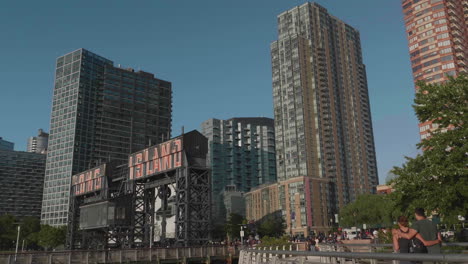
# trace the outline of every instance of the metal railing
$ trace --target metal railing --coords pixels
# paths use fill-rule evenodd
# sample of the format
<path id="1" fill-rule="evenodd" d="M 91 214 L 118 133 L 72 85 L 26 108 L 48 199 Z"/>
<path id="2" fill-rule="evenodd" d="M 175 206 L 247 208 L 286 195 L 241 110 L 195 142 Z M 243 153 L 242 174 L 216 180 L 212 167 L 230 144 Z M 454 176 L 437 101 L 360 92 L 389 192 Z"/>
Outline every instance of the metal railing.
<path id="1" fill-rule="evenodd" d="M 393 263 L 398 263 L 398 261 L 417 262 L 465 263 L 468 263 L 468 254 L 406 254 L 386 253 L 374 252 L 380 248 L 391 248 L 392 244 L 324 244 L 319 246 L 320 251 L 297 251 L 298 247 L 290 246 L 289 250 L 255 249 L 247 249 L 241 250 L 239 258 L 239 264 L 281 264 L 285 263 L 296 264 L 316 264 L 320 263 L 343 264 L 347 262 L 354 263 L 366 263 L 377 264 L 378 262 Z M 444 243 L 443 246 L 451 246 L 468 247 L 468 243 Z"/>
<path id="2" fill-rule="evenodd" d="M 227 246 L 207 246 L 203 247 L 184 247 L 162 248 L 147 248 L 107 250 L 82 250 L 68 251 L 44 252 L 18 253 L 15 263 L 15 254 L 0 254 L 0 264 L 50 264 L 107 263 L 153 262 L 164 260 L 172 260 L 184 263 L 193 259 L 201 259 L 208 260 L 212 258 L 217 259 L 226 259 L 239 253 L 235 249 Z"/>

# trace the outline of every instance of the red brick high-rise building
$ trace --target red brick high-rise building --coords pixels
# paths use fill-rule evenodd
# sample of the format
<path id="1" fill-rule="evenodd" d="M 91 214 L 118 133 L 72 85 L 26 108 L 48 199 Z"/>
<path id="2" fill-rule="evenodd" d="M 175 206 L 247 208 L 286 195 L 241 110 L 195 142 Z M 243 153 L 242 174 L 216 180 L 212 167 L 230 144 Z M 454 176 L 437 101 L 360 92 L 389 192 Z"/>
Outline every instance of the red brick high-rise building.
<path id="1" fill-rule="evenodd" d="M 439 83 L 447 80 L 447 76 L 455 76 L 461 73 L 467 73 L 468 45 L 468 0 L 402 0 L 403 11 L 414 81 L 416 82 L 420 80 L 430 83 Z M 428 121 L 420 124 L 419 125 L 421 139 L 429 138 L 431 130 L 437 128 L 437 124 Z"/>
<path id="2" fill-rule="evenodd" d="M 328 229 L 336 223 L 336 215 L 347 203 L 354 201 L 359 194 L 375 193 L 378 182 L 378 176 L 366 72 L 366 68 L 363 62 L 359 31 L 332 15 L 323 7 L 315 3 L 308 2 L 278 14 L 278 39 L 270 45 L 272 68 L 272 79 L 274 106 L 276 165 L 282 214 L 292 234 L 308 236 L 307 230 L 321 230 Z M 263 200 L 253 193 L 252 204 L 261 204 Z M 269 191 L 265 190 L 265 198 Z"/>

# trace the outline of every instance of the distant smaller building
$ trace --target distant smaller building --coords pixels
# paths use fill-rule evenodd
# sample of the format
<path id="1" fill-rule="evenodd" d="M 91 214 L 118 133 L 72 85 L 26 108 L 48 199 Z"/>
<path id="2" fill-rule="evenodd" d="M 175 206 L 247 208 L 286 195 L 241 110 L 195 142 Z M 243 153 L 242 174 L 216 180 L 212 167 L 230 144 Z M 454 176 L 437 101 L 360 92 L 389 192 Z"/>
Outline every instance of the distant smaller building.
<path id="1" fill-rule="evenodd" d="M 14 144 L 15 143 L 11 142 L 4 140 L 1 136 L 0 138 L 0 150 L 14 150 Z"/>
<path id="2" fill-rule="evenodd" d="M 246 219 L 249 221 L 257 221 L 270 214 L 282 209 L 279 198 L 279 189 L 280 183 L 274 183 L 272 184 L 264 185 L 260 186 L 245 194 L 246 206 Z"/>
<path id="3" fill-rule="evenodd" d="M 390 185 L 379 185 L 375 188 L 377 189 L 377 194 L 389 194 L 393 192 L 394 190 L 392 186 Z"/>
<path id="4" fill-rule="evenodd" d="M 27 145 L 27 152 L 41 153 L 44 154 L 47 152 L 48 144 L 49 134 L 44 132 L 41 128 L 38 131 L 38 135 L 34 137 L 30 137 L 28 140 Z"/>
<path id="5" fill-rule="evenodd" d="M 30 216 L 40 218 L 41 207 L 45 169 L 46 155 L 42 154 L 19 151 L 4 150 L 0 150 L 0 215 L 9 214 L 19 218 Z"/>
<path id="6" fill-rule="evenodd" d="M 261 186 L 245 194 L 246 208 L 246 217 L 248 221 L 258 221 L 266 216 L 275 214 L 280 212 L 287 225 L 286 233 L 293 235 L 308 236 L 311 231 L 322 231 L 323 227 L 313 222 L 312 215 L 314 213 L 312 210 L 312 188 L 313 183 L 309 177 L 300 176 L 275 183 Z M 318 204 L 324 209 L 326 205 Z"/>
<path id="7" fill-rule="evenodd" d="M 222 196 L 224 200 L 224 207 L 226 210 L 226 219 L 229 219 L 229 215 L 233 213 L 236 214 L 241 215 L 245 217 L 245 204 L 244 193 L 240 191 L 237 191 L 235 186 L 226 186 L 224 191 L 222 192 Z"/>

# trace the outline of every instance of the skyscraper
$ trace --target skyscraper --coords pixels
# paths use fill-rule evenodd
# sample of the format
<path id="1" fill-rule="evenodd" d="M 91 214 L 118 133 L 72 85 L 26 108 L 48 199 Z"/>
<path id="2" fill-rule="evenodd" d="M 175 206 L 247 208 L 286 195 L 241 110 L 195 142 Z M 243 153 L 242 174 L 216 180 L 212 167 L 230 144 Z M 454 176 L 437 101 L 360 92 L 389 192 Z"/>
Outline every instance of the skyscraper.
<path id="1" fill-rule="evenodd" d="M 279 14 L 278 19 L 278 30 L 279 38 L 271 44 L 271 50 L 276 146 L 277 173 L 279 181 L 285 181 L 298 177 L 306 177 L 301 186 L 295 185 L 296 190 L 310 189 L 304 193 L 311 195 L 303 199 L 310 199 L 311 206 L 304 209 L 308 218 L 302 220 L 311 228 L 319 228 L 327 226 L 335 221 L 335 215 L 342 206 L 355 199 L 359 194 L 374 193 L 378 180 L 374 142 L 365 67 L 362 61 L 360 36 L 357 30 L 330 14 L 326 9 L 315 3 L 306 3 Z M 292 221 L 297 229 L 304 225 L 296 219 L 294 209 L 287 210 L 283 209 L 283 214 L 289 227 Z"/>
<path id="2" fill-rule="evenodd" d="M 49 134 L 44 132 L 42 129 L 39 129 L 38 134 L 36 137 L 31 137 L 28 139 L 27 146 L 27 152 L 44 153 L 47 151 L 48 142 Z"/>
<path id="3" fill-rule="evenodd" d="M 0 138 L 0 150 L 14 150 L 14 144 L 15 143 L 11 142 L 4 140 L 1 136 Z"/>
<path id="4" fill-rule="evenodd" d="M 24 151 L 0 150 L 0 215 L 6 214 L 10 214 L 16 217 L 21 218 L 27 216 L 31 216 L 39 218 L 41 213 L 41 202 L 43 187 L 46 158 L 45 154 L 22 152 Z"/>
<path id="5" fill-rule="evenodd" d="M 150 144 L 154 145 L 170 137 L 171 127 L 172 99 L 171 83 L 166 81 L 155 78 L 153 74 L 141 71 L 136 72 L 130 68 L 125 69 L 113 66 L 113 62 L 109 60 L 84 49 L 80 49 L 57 58 L 49 140 L 41 217 L 43 224 L 60 225 L 66 224 L 68 210 L 71 175 L 88 169 L 108 160 L 116 160 L 126 164 L 128 154 L 144 148 Z"/>
<path id="6" fill-rule="evenodd" d="M 467 73 L 468 45 L 468 1 L 464 0 L 403 0 L 402 4 L 414 81 L 424 81 L 430 83 L 438 83 L 446 81 L 448 76 L 454 76 L 460 73 Z M 425 139 L 430 135 L 430 131 L 439 126 L 430 120 L 419 125 L 421 139 Z"/>
<path id="7" fill-rule="evenodd" d="M 224 218 L 226 209 L 237 207 L 242 207 L 242 205 L 237 205 L 223 204 L 223 200 L 230 201 L 236 200 L 240 192 L 247 192 L 252 188 L 262 184 L 276 182 L 276 172 L 274 138 L 274 121 L 270 118 L 233 118 L 228 120 L 210 119 L 201 124 L 201 130 L 203 135 L 208 138 L 209 148 L 207 159 L 207 163 L 211 169 L 212 185 L 212 194 L 214 205 L 213 211 L 215 218 Z"/>

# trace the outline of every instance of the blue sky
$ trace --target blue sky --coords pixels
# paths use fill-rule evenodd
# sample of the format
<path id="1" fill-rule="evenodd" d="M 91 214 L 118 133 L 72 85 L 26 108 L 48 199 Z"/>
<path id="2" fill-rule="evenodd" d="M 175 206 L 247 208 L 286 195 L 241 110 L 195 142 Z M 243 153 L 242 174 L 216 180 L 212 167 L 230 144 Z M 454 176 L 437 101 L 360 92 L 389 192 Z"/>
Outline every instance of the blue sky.
<path id="1" fill-rule="evenodd" d="M 38 128 L 49 129 L 55 58 L 78 48 L 85 48 L 126 67 L 141 68 L 173 83 L 173 135 L 178 134 L 183 125 L 186 131 L 198 128 L 201 122 L 210 118 L 225 118 L 247 116 L 262 116 L 271 117 L 273 112 L 269 44 L 277 38 L 276 17 L 279 13 L 305 2 L 296 0 L 238 0 L 234 1 L 212 0 L 151 0 L 129 1 L 0 1 L 0 136 L 7 140 L 15 142 L 15 150 L 25 150 L 27 137 L 36 135 Z M 411 106 L 414 94 L 409 58 L 403 23 L 400 1 L 368 0 L 320 0 L 316 2 L 327 8 L 329 12 L 360 31 L 364 60 L 366 64 L 379 171 L 381 183 L 392 166 L 402 164 L 405 156 L 414 156 L 417 152 L 415 145 L 419 140 L 417 122 Z"/>

